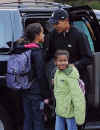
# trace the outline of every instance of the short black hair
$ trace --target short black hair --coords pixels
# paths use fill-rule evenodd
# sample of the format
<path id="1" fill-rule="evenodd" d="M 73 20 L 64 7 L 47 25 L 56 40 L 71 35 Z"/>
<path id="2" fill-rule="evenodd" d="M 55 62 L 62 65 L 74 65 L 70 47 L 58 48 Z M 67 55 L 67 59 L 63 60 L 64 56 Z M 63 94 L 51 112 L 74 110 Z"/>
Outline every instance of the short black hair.
<path id="1" fill-rule="evenodd" d="M 55 61 L 58 57 L 58 56 L 62 55 L 66 55 L 69 61 L 69 52 L 66 50 L 60 50 L 60 49 L 56 51 L 54 57 Z"/>
<path id="2" fill-rule="evenodd" d="M 34 40 L 36 35 L 39 34 L 40 34 L 42 26 L 40 23 L 31 23 L 33 24 L 29 24 L 26 28 L 24 33 L 24 37 L 31 42 Z"/>

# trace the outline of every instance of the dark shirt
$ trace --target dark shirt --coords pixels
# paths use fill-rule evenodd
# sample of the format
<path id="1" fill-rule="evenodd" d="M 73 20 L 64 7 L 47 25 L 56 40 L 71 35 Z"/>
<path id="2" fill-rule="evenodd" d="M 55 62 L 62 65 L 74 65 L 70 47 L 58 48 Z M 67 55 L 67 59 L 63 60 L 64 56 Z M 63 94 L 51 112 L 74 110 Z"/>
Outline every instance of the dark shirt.
<path id="1" fill-rule="evenodd" d="M 67 31 L 64 36 L 64 32 L 60 33 L 56 32 L 56 30 L 54 30 L 49 34 L 47 38 L 48 46 L 48 52 L 47 56 L 49 61 L 52 57 L 53 57 L 56 50 L 60 49 L 64 49 L 68 50 L 70 54 L 69 61 L 69 62 L 74 64 L 78 69 L 80 72 L 81 74 L 81 71 L 85 71 L 86 70 L 86 66 L 90 64 L 91 64 L 92 60 L 92 54 L 89 44 L 89 42 L 86 35 L 74 27 L 71 27 L 68 33 Z"/>

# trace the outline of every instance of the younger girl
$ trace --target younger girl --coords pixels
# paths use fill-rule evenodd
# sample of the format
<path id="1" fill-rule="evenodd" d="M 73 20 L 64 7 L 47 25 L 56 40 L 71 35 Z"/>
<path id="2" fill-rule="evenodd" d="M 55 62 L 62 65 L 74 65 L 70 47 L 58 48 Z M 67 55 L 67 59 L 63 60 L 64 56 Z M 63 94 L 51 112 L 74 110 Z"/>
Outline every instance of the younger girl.
<path id="1" fill-rule="evenodd" d="M 56 119 L 55 130 L 65 130 L 65 123 L 67 124 L 68 130 L 78 130 L 77 125 L 82 125 L 84 123 L 85 119 L 85 99 L 83 93 L 79 87 L 79 81 L 78 83 L 79 75 L 79 74 L 77 70 L 74 66 L 75 65 L 70 65 L 68 61 L 69 59 L 69 55 L 68 51 L 64 50 L 59 50 L 57 51 L 56 51 L 54 59 L 55 59 L 55 63 L 57 67 L 57 68 L 54 79 L 54 93 L 56 101 Z"/>

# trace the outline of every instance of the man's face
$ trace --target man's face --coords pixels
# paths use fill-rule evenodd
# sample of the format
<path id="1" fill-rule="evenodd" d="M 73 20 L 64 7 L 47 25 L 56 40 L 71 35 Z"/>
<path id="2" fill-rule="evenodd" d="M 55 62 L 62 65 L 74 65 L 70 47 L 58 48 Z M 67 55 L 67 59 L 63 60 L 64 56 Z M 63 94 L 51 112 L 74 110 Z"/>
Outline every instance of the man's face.
<path id="1" fill-rule="evenodd" d="M 58 31 L 56 32 L 63 32 L 67 30 L 69 30 L 70 27 L 69 20 L 67 19 L 63 20 L 59 20 L 57 24 L 54 24 L 54 28 Z"/>

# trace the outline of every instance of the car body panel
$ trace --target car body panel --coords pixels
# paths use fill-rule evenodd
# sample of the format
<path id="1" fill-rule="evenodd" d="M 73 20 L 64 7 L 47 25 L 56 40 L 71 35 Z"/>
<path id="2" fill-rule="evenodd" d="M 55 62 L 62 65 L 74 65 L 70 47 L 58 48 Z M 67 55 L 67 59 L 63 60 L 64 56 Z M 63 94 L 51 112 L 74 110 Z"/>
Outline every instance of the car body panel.
<path id="1" fill-rule="evenodd" d="M 93 10 L 99 22 L 100 25 L 100 10 L 97 10 L 95 9 Z"/>

